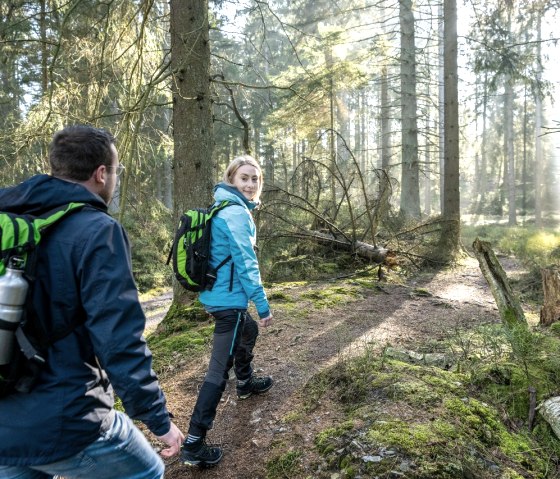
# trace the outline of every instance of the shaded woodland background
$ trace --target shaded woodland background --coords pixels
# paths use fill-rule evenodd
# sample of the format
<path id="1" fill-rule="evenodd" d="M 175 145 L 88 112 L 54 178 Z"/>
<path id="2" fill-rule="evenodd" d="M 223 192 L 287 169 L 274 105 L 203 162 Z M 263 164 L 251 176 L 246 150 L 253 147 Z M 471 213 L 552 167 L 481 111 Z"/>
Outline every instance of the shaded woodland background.
<path id="1" fill-rule="evenodd" d="M 213 185 L 233 156 L 247 151 L 262 163 L 266 182 L 263 208 L 257 213 L 263 271 L 266 279 L 311 277 L 351 267 L 387 249 L 412 262 L 446 262 L 458 253 L 462 225 L 489 223 L 555 226 L 558 206 L 558 150 L 560 142 L 560 117 L 554 101 L 558 93 L 558 0 L 433 1 L 389 0 L 221 0 L 158 1 L 154 0 L 4 0 L 0 5 L 0 185 L 7 186 L 48 169 L 47 147 L 53 133 L 67 124 L 84 123 L 106 128 L 116 135 L 121 161 L 127 166 L 111 208 L 132 234 L 135 274 L 141 291 L 172 284 L 165 262 L 176 218 L 184 209 L 209 204 Z M 309 268 L 322 256 L 321 266 Z"/>

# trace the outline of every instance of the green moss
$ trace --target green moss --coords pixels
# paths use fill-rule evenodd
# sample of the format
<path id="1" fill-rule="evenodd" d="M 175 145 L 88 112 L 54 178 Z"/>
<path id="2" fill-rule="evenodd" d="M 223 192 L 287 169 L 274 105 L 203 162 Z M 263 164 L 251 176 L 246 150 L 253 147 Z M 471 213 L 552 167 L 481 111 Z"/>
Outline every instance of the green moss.
<path id="1" fill-rule="evenodd" d="M 450 417 L 455 417 L 459 425 L 464 431 L 467 434 L 490 446 L 494 445 L 498 443 L 498 436 L 504 429 L 504 427 L 497 417 L 496 413 L 489 408 L 488 406 L 473 398 L 461 398 L 453 397 L 444 400 L 443 405 L 447 410 Z"/>
<path id="2" fill-rule="evenodd" d="M 317 435 L 315 444 L 331 470 L 346 471 L 366 477 L 383 477 L 405 460 L 416 464 L 409 476 L 414 478 L 501 477 L 545 477 L 549 454 L 540 450 L 531 437 L 521 431 L 516 433 L 508 430 L 496 408 L 475 397 L 469 389 L 468 375 L 455 373 L 436 368 L 410 364 L 386 358 L 381 359 L 367 356 L 346 361 L 322 373 L 315 385 L 322 385 L 324 393 L 346 405 L 346 391 L 359 385 L 360 394 L 348 394 L 354 398 L 351 408 L 346 408 L 348 420 Z M 495 376 L 487 381 L 487 388 L 515 384 L 523 379 L 524 367 L 502 367 L 486 370 Z M 357 442 L 372 455 L 381 454 L 380 462 L 364 462 L 358 453 L 352 451 L 352 444 Z M 397 456 L 385 457 L 380 451 L 395 449 Z M 541 427 L 534 430 L 544 435 L 548 432 Z"/>
<path id="3" fill-rule="evenodd" d="M 274 291 L 268 294 L 268 299 L 271 301 L 278 301 L 293 302 L 294 300 L 293 296 L 292 295 L 288 295 L 286 292 L 282 291 Z"/>
<path id="4" fill-rule="evenodd" d="M 348 421 L 339 425 L 339 426 L 326 429 L 317 435 L 315 439 L 315 444 L 318 450 L 326 455 L 334 449 L 337 442 L 338 443 L 343 435 L 350 431 L 355 427 L 353 421 Z"/>
<path id="5" fill-rule="evenodd" d="M 411 380 L 409 381 L 393 383 L 391 390 L 392 397 L 399 400 L 404 400 L 412 404 L 419 405 L 440 402 L 441 398 L 437 390 L 424 382 Z"/>
<path id="6" fill-rule="evenodd" d="M 164 335 L 167 335 L 182 331 L 186 328 L 190 329 L 189 323 L 194 322 L 208 322 L 211 318 L 197 299 L 193 304 L 187 305 L 183 305 L 173 302 L 168 311 L 165 317 L 158 326 L 156 333 Z"/>
<path id="7" fill-rule="evenodd" d="M 300 478 L 302 469 L 300 460 L 303 454 L 301 450 L 291 450 L 269 460 L 266 465 L 266 479 L 283 479 Z"/>
<path id="8" fill-rule="evenodd" d="M 176 369 L 181 364 L 181 360 L 189 357 L 193 354 L 204 349 L 210 344 L 214 328 L 214 324 L 202 325 L 198 323 L 190 323 L 190 330 L 187 324 L 182 332 L 175 333 L 169 336 L 153 335 L 148 338 L 148 344 L 153 354 L 153 366 L 156 373 L 161 374 L 167 371 Z"/>
<path id="9" fill-rule="evenodd" d="M 367 433 L 367 438 L 375 444 L 384 445 L 388 445 L 397 447 L 407 454 L 420 454 L 424 453 L 436 443 L 439 441 L 445 441 L 444 437 L 439 436 L 437 431 L 432 428 L 430 424 L 414 424 L 395 419 L 396 420 L 379 421 L 373 424 Z"/>
<path id="10" fill-rule="evenodd" d="M 189 306 L 172 305 L 168 313 L 155 332 L 147 338 L 148 344 L 153 354 L 154 360 L 153 366 L 156 373 L 161 374 L 167 371 L 174 370 L 182 361 L 198 351 L 205 349 L 211 342 L 214 329 L 214 323 L 204 311 L 201 304 L 197 302 L 193 305 Z"/>
<path id="11" fill-rule="evenodd" d="M 560 320 L 559 322 L 555 322 L 550 325 L 549 327 L 549 331 L 555 335 L 558 336 L 560 336 Z"/>
<path id="12" fill-rule="evenodd" d="M 357 287 L 351 287 L 333 286 L 333 287 L 309 291 L 304 292 L 301 296 L 302 299 L 308 299 L 313 301 L 313 306 L 317 308 L 322 308 L 333 307 L 353 301 L 360 297 L 360 294 Z"/>

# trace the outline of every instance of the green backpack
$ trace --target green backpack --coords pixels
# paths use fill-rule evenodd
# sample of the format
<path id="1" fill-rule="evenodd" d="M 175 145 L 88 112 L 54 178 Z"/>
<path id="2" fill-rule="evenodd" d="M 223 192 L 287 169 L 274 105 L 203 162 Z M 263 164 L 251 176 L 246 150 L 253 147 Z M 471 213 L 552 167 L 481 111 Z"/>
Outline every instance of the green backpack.
<path id="1" fill-rule="evenodd" d="M 87 203 L 70 203 L 38 216 L 0 212 L 0 280 L 7 279 L 6 272 L 7 268 L 20 270 L 28 284 L 26 299 L 22 307 L 21 320 L 15 321 L 14 305 L 9 302 L 13 293 L 7 289 L 14 285 L 4 281 L 0 281 L 0 334 L 5 342 L 13 352 L 3 359 L 0 369 L 0 398 L 15 391 L 30 392 L 45 361 L 44 357 L 47 348 L 70 333 L 78 324 L 72 324 L 63 330 L 50 333 L 46 331 L 44 327 L 34 320 L 36 316 L 29 300 L 35 279 L 35 272 L 38 249 L 41 239 L 50 228 L 71 214 L 82 209 Z M 18 277 L 22 276 L 18 271 Z"/>
<path id="2" fill-rule="evenodd" d="M 188 210 L 182 215 L 168 259 L 167 264 L 172 260 L 172 264 L 175 275 L 180 284 L 187 290 L 197 292 L 211 289 L 216 281 L 217 271 L 230 260 L 231 256 L 226 257 L 215 269 L 210 266 L 211 224 L 214 217 L 219 211 L 232 204 L 228 201 L 223 201 L 208 208 L 200 208 Z"/>

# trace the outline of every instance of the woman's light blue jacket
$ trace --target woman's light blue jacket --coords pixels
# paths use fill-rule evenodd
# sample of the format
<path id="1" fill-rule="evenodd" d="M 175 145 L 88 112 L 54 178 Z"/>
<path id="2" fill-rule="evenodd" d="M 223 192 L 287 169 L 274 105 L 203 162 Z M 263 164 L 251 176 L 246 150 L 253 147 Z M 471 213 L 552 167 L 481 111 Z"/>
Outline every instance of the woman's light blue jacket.
<path id="1" fill-rule="evenodd" d="M 257 203 L 247 200 L 236 188 L 220 182 L 214 189 L 214 198 L 216 202 L 227 200 L 234 204 L 221 210 L 212 221 L 211 260 L 211 266 L 216 267 L 231 254 L 232 259 L 218 270 L 217 278 L 212 290 L 201 292 L 199 298 L 201 302 L 209 312 L 213 312 L 228 309 L 247 309 L 250 300 L 254 303 L 260 318 L 264 318 L 270 315 L 270 310 L 267 298 L 262 284 L 258 262 L 254 248 L 256 244 L 256 227 L 250 211 L 257 207 Z"/>

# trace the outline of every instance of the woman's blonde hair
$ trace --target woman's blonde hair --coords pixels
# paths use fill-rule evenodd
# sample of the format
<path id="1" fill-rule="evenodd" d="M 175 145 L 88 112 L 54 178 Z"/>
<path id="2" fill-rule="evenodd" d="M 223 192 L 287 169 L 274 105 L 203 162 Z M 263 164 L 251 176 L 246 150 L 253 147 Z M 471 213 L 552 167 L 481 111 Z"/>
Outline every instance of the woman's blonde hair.
<path id="1" fill-rule="evenodd" d="M 233 186 L 233 179 L 237 171 L 241 166 L 248 165 L 252 166 L 256 168 L 258 172 L 258 188 L 253 201 L 260 202 L 260 197 L 263 187 L 263 175 L 262 170 L 259 164 L 256 159 L 249 155 L 242 155 L 234 158 L 230 163 L 226 169 L 223 178 L 223 182 L 230 186 Z"/>

